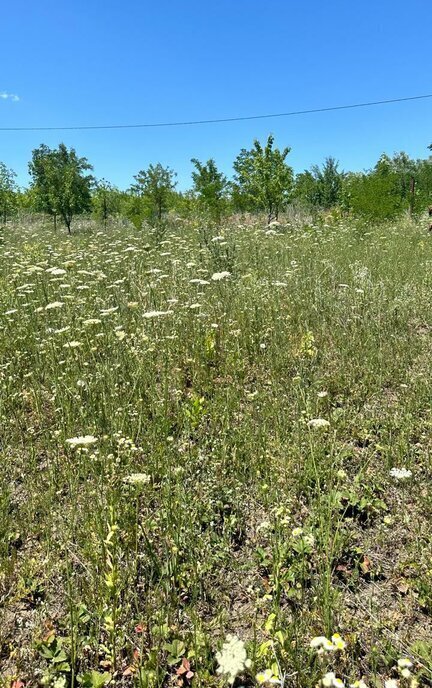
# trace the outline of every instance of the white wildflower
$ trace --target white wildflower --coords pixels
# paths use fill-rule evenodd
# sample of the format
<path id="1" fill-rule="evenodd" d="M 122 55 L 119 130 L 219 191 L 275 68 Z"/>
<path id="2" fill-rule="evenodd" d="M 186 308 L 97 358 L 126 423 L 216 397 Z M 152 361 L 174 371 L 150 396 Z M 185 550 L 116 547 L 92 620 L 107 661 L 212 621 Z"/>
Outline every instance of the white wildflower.
<path id="1" fill-rule="evenodd" d="M 324 688 L 344 688 L 344 683 L 342 679 L 336 677 L 335 672 L 327 672 L 321 680 L 321 683 Z"/>
<path id="2" fill-rule="evenodd" d="M 53 275 L 57 276 L 64 275 L 66 274 L 66 270 L 56 267 L 51 267 L 53 268 L 49 268 L 45 271 Z"/>
<path id="3" fill-rule="evenodd" d="M 45 310 L 49 310 L 56 309 L 60 308 L 64 306 L 64 302 L 56 301 L 51 303 L 50 303 L 45 306 Z"/>
<path id="4" fill-rule="evenodd" d="M 230 277 L 231 275 L 231 273 L 227 271 L 223 271 L 221 272 L 215 272 L 211 277 L 212 281 L 220 281 Z"/>
<path id="5" fill-rule="evenodd" d="M 85 447 L 93 444 L 97 442 L 97 438 L 91 435 L 86 435 L 84 436 L 79 436 L 67 439 L 66 438 L 66 443 L 74 447 Z"/>
<path id="6" fill-rule="evenodd" d="M 333 644 L 335 650 L 341 650 L 341 651 L 345 649 L 346 645 L 345 641 L 342 638 L 339 633 L 335 633 L 334 635 L 333 633 L 331 640 Z"/>
<path id="7" fill-rule="evenodd" d="M 325 652 L 330 652 L 334 651 L 334 647 L 332 642 L 328 638 L 324 636 L 318 636 L 313 638 L 310 642 L 310 646 L 312 649 L 316 649 L 318 654 L 321 654 Z"/>
<path id="8" fill-rule="evenodd" d="M 117 311 L 118 309 L 118 305 L 117 307 L 113 307 L 101 310 L 100 313 L 103 317 L 107 316 Z"/>
<path id="9" fill-rule="evenodd" d="M 228 679 L 230 683 L 233 683 L 237 675 L 242 672 L 251 665 L 251 661 L 247 657 L 246 649 L 243 641 L 235 635 L 228 634 L 221 651 L 216 653 L 216 658 L 219 665 L 217 671 L 217 673 L 225 675 Z"/>
<path id="10" fill-rule="evenodd" d="M 398 481 L 408 479 L 413 476 L 412 475 L 412 471 L 408 469 L 404 468 L 399 468 L 393 467 L 390 471 L 390 476 L 396 480 Z"/>
<path id="11" fill-rule="evenodd" d="M 317 650 L 318 654 L 321 654 L 325 652 L 333 652 L 345 650 L 346 644 L 338 632 L 332 635 L 331 640 L 324 636 L 318 636 L 312 639 L 310 643 L 310 647 Z"/>
<path id="12" fill-rule="evenodd" d="M 397 680 L 393 679 L 389 679 L 384 682 L 384 684 L 385 688 L 399 688 L 399 684 Z"/>
<path id="13" fill-rule="evenodd" d="M 400 658 L 397 663 L 398 669 L 399 672 L 402 677 L 407 679 L 411 677 L 411 673 L 410 669 L 411 669 L 413 665 L 411 661 L 407 658 Z"/>
<path id="14" fill-rule="evenodd" d="M 308 421 L 308 427 L 311 429 L 327 429 L 330 425 L 329 421 L 325 419 L 321 418 L 315 418 Z"/>
<path id="15" fill-rule="evenodd" d="M 123 481 L 124 483 L 134 485 L 141 485 L 148 484 L 151 479 L 151 475 L 144 473 L 132 473 L 124 478 Z"/>
<path id="16" fill-rule="evenodd" d="M 85 326 L 89 326 L 99 324 L 102 322 L 100 319 L 96 318 L 91 318 L 83 321 L 83 325 Z"/>
<path id="17" fill-rule="evenodd" d="M 256 675 L 256 681 L 261 685 L 272 685 L 281 683 L 279 676 L 275 675 L 272 669 L 266 669 Z"/>
<path id="18" fill-rule="evenodd" d="M 143 314 L 143 318 L 149 319 L 154 318 L 155 318 L 171 314 L 174 312 L 171 310 L 167 310 L 165 311 L 148 311 L 144 313 Z"/>
<path id="19" fill-rule="evenodd" d="M 202 279 L 196 278 L 192 278 L 189 283 L 191 284 L 195 284 L 201 286 L 209 285 L 210 283 L 209 281 Z"/>

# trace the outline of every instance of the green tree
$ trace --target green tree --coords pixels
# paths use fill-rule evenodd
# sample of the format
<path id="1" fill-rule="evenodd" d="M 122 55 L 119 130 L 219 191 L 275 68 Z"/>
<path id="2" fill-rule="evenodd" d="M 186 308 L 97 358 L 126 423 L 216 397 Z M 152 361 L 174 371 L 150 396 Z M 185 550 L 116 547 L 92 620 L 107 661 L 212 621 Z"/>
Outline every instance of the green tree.
<path id="1" fill-rule="evenodd" d="M 33 151 L 29 169 L 35 194 L 37 208 L 53 216 L 55 228 L 57 216 L 62 218 L 70 235 L 71 232 L 71 224 L 73 216 L 91 209 L 91 190 L 94 180 L 92 176 L 84 173 L 92 169 L 86 158 L 78 156 L 73 148 L 69 149 L 62 142 L 57 149 L 51 149 L 43 144 Z"/>
<path id="2" fill-rule="evenodd" d="M 288 202 L 293 186 L 293 170 L 285 161 L 290 151 L 288 147 L 281 151 L 274 147 L 274 137 L 270 134 L 264 147 L 256 139 L 251 150 L 242 149 L 233 164 L 235 172 L 233 196 L 239 198 L 243 198 L 248 206 L 252 209 L 263 210 L 267 212 L 269 224 L 272 219 L 277 219 L 280 211 Z"/>
<path id="3" fill-rule="evenodd" d="M 41 144 L 38 148 L 33 150 L 32 155 L 32 159 L 29 165 L 29 171 L 32 178 L 30 193 L 33 199 L 35 210 L 46 213 L 53 217 L 54 229 L 57 229 L 57 217 L 58 211 L 54 191 L 55 187 L 54 160 L 54 152 L 45 144 Z"/>
<path id="4" fill-rule="evenodd" d="M 16 202 L 17 186 L 15 181 L 16 175 L 14 171 L 6 166 L 3 162 L 0 162 L 0 211 L 4 226 L 6 225 L 7 219 L 11 212 L 16 206 Z"/>
<path id="5" fill-rule="evenodd" d="M 312 166 L 311 169 L 297 175 L 295 182 L 294 197 L 306 205 L 324 209 L 330 209 L 340 204 L 342 191 L 342 182 L 345 174 L 338 170 L 338 162 L 332 157 L 327 157 L 321 167 L 317 165 Z"/>
<path id="6" fill-rule="evenodd" d="M 104 178 L 96 182 L 92 198 L 93 213 L 96 220 L 103 222 L 104 227 L 106 230 L 108 219 L 120 211 L 120 191 Z"/>
<path id="7" fill-rule="evenodd" d="M 220 221 L 221 216 L 226 206 L 226 194 L 228 182 L 224 174 L 218 170 L 214 160 L 210 159 L 204 164 L 199 161 L 193 157 L 191 161 L 196 169 L 192 172 L 193 186 L 193 191 L 197 194 L 199 205 L 207 211 L 213 219 Z"/>
<path id="8" fill-rule="evenodd" d="M 424 160 L 418 160 L 416 166 L 416 185 L 415 206 L 415 210 L 421 212 L 432 203 L 432 156 Z"/>
<path id="9" fill-rule="evenodd" d="M 319 205 L 319 192 L 317 180 L 310 170 L 305 170 L 305 171 L 296 175 L 293 193 L 293 197 L 298 200 L 302 204 L 307 206 L 318 207 Z"/>
<path id="10" fill-rule="evenodd" d="M 155 165 L 151 165 L 145 170 L 141 170 L 134 178 L 136 182 L 131 188 L 131 193 L 140 196 L 144 201 L 144 210 L 149 216 L 151 220 L 157 219 L 160 223 L 164 213 L 169 209 L 172 195 L 176 185 L 175 179 L 176 173 L 169 168 L 165 168 L 159 163 Z"/>
<path id="11" fill-rule="evenodd" d="M 399 214 L 406 206 L 400 194 L 399 180 L 397 175 L 391 171 L 385 174 L 375 171 L 368 174 L 356 173 L 347 175 L 343 187 L 344 205 L 350 209 L 355 214 L 373 220 L 384 220 L 393 218 Z"/>
<path id="12" fill-rule="evenodd" d="M 138 195 L 135 191 L 129 190 L 129 191 L 121 193 L 120 198 L 120 211 L 121 215 L 128 219 L 137 229 L 140 229 L 145 216 L 144 214 L 143 201 L 142 197 Z"/>
<path id="13" fill-rule="evenodd" d="M 312 174 L 316 180 L 317 194 L 317 204 L 321 207 L 325 209 L 333 208 L 339 204 L 341 196 L 343 174 L 338 169 L 338 162 L 332 157 L 326 157 L 324 164 L 320 167 L 316 164 L 312 168 Z"/>

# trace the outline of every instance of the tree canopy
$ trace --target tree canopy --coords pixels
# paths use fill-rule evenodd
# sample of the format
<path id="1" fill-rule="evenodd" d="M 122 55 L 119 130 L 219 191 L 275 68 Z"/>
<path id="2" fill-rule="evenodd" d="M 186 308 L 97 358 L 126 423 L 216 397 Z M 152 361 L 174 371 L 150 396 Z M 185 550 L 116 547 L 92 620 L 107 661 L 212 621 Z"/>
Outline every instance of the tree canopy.
<path id="1" fill-rule="evenodd" d="M 280 211 L 288 202 L 293 186 L 293 170 L 285 161 L 290 151 L 289 146 L 282 150 L 274 147 L 274 137 L 270 134 L 264 147 L 258 140 L 254 141 L 253 146 L 250 150 L 242 149 L 233 164 L 235 173 L 234 180 L 235 194 L 246 201 L 245 205 L 251 209 L 264 210 L 267 214 L 269 223 L 272 219 L 277 219 Z"/>
<path id="2" fill-rule="evenodd" d="M 78 157 L 73 147 L 69 149 L 62 142 L 57 149 L 51 149 L 44 144 L 33 150 L 32 159 L 29 165 L 29 171 L 32 178 L 32 187 L 35 193 L 36 204 L 37 208 L 53 216 L 55 226 L 57 217 L 61 216 L 70 234 L 73 215 L 91 210 L 91 191 L 94 180 L 92 176 L 84 173 L 93 169 L 85 157 Z"/>

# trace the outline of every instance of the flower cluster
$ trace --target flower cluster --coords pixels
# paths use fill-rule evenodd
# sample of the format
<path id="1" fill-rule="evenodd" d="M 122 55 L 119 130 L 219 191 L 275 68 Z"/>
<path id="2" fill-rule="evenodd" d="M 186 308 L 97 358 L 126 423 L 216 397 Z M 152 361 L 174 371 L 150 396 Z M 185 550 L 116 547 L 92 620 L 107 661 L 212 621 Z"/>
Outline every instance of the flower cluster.
<path id="1" fill-rule="evenodd" d="M 318 636 L 313 638 L 310 643 L 310 647 L 317 650 L 318 655 L 327 652 L 343 651 L 345 649 L 346 645 L 345 641 L 342 638 L 339 633 L 332 634 L 331 640 L 324 636 Z"/>
<path id="2" fill-rule="evenodd" d="M 396 480 L 396 481 L 400 481 L 408 479 L 412 477 L 412 471 L 408 469 L 404 468 L 400 468 L 394 467 L 390 470 L 390 476 Z"/>
<path id="3" fill-rule="evenodd" d="M 325 688 L 344 688 L 344 681 L 336 676 L 334 672 L 327 672 L 321 680 L 321 685 Z"/>
<path id="4" fill-rule="evenodd" d="M 227 677 L 228 681 L 232 684 L 238 674 L 239 674 L 251 665 L 251 661 L 247 658 L 247 654 L 244 642 L 235 635 L 228 634 L 220 652 L 216 652 L 216 658 L 218 662 L 218 666 L 217 673 L 221 674 Z"/>
<path id="5" fill-rule="evenodd" d="M 315 418 L 308 421 L 308 427 L 313 430 L 322 430 L 327 429 L 330 427 L 330 423 L 328 420 L 321 418 Z"/>
<path id="6" fill-rule="evenodd" d="M 97 442 L 97 438 L 91 435 L 84 436 L 80 436 L 66 439 L 66 443 L 73 447 L 86 447 L 93 444 Z"/>
<path id="7" fill-rule="evenodd" d="M 257 682 L 261 685 L 276 685 L 281 683 L 279 676 L 274 670 L 270 668 L 258 673 L 255 678 Z"/>
<path id="8" fill-rule="evenodd" d="M 151 475 L 144 473 L 132 473 L 124 478 L 123 481 L 126 484 L 135 485 L 139 486 L 140 485 L 148 484 L 151 479 Z"/>

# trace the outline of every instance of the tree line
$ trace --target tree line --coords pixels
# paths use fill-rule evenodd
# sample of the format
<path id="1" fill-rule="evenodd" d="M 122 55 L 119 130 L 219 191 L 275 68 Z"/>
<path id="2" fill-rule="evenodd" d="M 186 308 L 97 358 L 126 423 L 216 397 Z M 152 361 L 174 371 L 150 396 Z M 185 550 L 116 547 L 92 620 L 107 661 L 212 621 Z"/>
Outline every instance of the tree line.
<path id="1" fill-rule="evenodd" d="M 177 191 L 176 172 L 158 163 L 150 165 L 136 174 L 128 190 L 120 190 L 105 179 L 96 179 L 92 174 L 93 167 L 85 157 L 79 157 L 75 150 L 62 143 L 56 148 L 50 148 L 44 144 L 33 150 L 29 168 L 31 182 L 29 188 L 21 189 L 17 186 L 15 172 L 0 162 L 0 216 L 3 224 L 20 209 L 44 213 L 51 217 L 55 228 L 61 220 L 70 234 L 73 217 L 89 212 L 106 227 L 110 217 L 123 216 L 139 228 L 144 222 L 161 223 L 169 210 L 185 216 L 200 212 L 215 222 L 234 212 L 265 212 L 269 223 L 291 204 L 314 212 L 334 209 L 375 220 L 391 219 L 403 211 L 422 212 L 432 200 L 432 158 L 413 160 L 404 151 L 390 156 L 383 154 L 371 169 L 363 172 L 344 172 L 333 157 L 328 157 L 324 162 L 296 175 L 287 160 L 291 148 L 278 149 L 271 134 L 263 145 L 256 139 L 250 149 L 242 149 L 233 163 L 234 174 L 230 181 L 218 168 L 213 158 L 204 163 L 193 157 L 192 188 L 185 192 Z"/>

